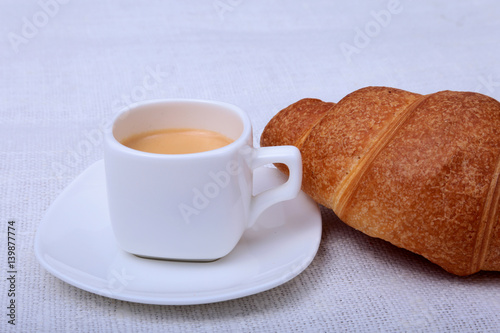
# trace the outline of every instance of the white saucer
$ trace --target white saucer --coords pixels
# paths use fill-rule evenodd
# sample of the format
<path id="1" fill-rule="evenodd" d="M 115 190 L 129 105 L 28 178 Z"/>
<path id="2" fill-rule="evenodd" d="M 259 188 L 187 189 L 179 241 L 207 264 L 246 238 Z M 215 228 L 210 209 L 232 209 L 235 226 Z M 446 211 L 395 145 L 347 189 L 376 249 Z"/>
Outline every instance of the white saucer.
<path id="1" fill-rule="evenodd" d="M 35 242 L 35 253 L 42 266 L 55 276 L 70 284 L 87 291 L 112 298 L 140 303 L 174 305 L 198 304 L 222 301 L 246 296 L 267 290 L 287 282 L 302 272 L 312 261 L 319 246 L 321 235 L 321 216 L 318 206 L 302 191 L 297 198 L 274 206 L 267 210 L 251 229 L 247 230 L 235 249 L 227 256 L 214 262 L 204 263 L 177 262 L 140 258 L 125 252 L 118 248 L 113 236 L 108 215 L 103 161 L 98 161 L 87 169 L 65 189 L 48 210 L 38 230 Z M 283 175 L 275 169 L 259 168 L 254 173 L 256 192 L 283 182 Z"/>

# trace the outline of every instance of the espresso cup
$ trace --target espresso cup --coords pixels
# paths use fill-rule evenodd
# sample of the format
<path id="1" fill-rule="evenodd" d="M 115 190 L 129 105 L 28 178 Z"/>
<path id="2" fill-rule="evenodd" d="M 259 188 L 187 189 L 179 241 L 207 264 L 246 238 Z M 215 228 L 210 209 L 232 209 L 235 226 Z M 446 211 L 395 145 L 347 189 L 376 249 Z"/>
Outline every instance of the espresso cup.
<path id="1" fill-rule="evenodd" d="M 155 100 L 134 104 L 120 111 L 115 118 L 112 126 L 105 136 L 105 169 L 109 210 L 112 228 L 119 246 L 127 252 L 144 257 L 191 261 L 211 261 L 225 256 L 235 247 L 246 229 L 251 227 L 263 211 L 276 203 L 294 198 L 300 190 L 302 177 L 302 164 L 299 150 L 292 146 L 254 148 L 251 124 L 247 114 L 238 107 L 221 102 L 183 99 L 185 100 Z M 192 128 L 213 131 L 221 134 L 234 141 L 223 147 L 202 152 L 181 154 L 163 154 L 146 152 L 130 148 L 121 143 L 127 138 L 140 133 L 175 128 Z M 290 171 L 287 182 L 257 195 L 252 194 L 253 169 L 271 163 L 285 163 Z"/>

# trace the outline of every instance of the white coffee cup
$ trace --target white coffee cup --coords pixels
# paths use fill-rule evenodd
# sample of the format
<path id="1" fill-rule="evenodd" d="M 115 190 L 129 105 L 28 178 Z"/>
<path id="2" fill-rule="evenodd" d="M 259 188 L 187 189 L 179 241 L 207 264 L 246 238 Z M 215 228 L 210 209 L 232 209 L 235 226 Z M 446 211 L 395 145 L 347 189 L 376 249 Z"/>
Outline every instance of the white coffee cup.
<path id="1" fill-rule="evenodd" d="M 182 99 L 178 100 L 155 100 L 134 104 L 119 112 L 105 138 L 105 167 L 109 210 L 113 232 L 120 247 L 129 253 L 146 257 L 180 260 L 209 261 L 224 257 L 235 247 L 246 229 L 252 226 L 260 214 L 267 208 L 279 202 L 294 198 L 300 190 L 302 177 L 302 164 L 299 150 L 292 146 L 253 148 L 252 128 L 248 116 L 238 107 L 220 102 Z M 235 141 L 228 145 L 214 150 L 187 154 L 159 154 L 140 151 L 129 148 L 119 142 L 137 133 L 169 128 L 195 128 L 216 131 Z M 285 163 L 288 167 L 291 175 L 286 183 L 254 196 L 252 192 L 253 169 L 269 163 Z"/>

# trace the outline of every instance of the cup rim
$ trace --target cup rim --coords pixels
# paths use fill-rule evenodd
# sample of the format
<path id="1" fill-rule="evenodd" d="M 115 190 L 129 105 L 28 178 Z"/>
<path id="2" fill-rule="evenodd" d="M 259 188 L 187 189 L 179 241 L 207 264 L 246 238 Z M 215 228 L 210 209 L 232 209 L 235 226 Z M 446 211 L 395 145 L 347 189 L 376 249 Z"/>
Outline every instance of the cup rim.
<path id="1" fill-rule="evenodd" d="M 130 104 L 122 108 L 114 115 L 110 126 L 105 133 L 106 141 L 110 147 L 121 150 L 129 154 L 145 157 L 159 159 L 192 159 L 208 157 L 212 155 L 221 155 L 238 148 L 245 144 L 248 137 L 251 139 L 252 129 L 250 120 L 247 114 L 239 107 L 233 104 L 219 101 L 200 99 L 178 98 L 172 98 L 170 99 L 151 99 Z M 114 127 L 117 120 L 128 112 L 130 112 L 139 107 L 157 104 L 169 103 L 180 103 L 184 103 L 207 104 L 219 106 L 237 114 L 243 124 L 243 128 L 242 132 L 238 138 L 229 144 L 222 147 L 206 151 L 193 153 L 173 154 L 165 154 L 146 152 L 127 147 L 118 141 L 113 134 Z"/>

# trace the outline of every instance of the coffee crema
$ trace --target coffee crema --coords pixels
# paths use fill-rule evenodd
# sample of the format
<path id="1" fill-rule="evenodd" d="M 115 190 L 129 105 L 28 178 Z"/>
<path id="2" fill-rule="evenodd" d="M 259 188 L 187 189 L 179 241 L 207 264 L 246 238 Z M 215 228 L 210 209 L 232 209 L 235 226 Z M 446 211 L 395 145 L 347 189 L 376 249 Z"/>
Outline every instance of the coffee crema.
<path id="1" fill-rule="evenodd" d="M 121 141 L 122 144 L 133 149 L 145 152 L 161 154 L 185 154 L 202 152 L 212 150 L 223 147 L 235 141 L 217 132 L 203 129 L 185 128 L 169 128 L 144 132 L 133 135 Z"/>

